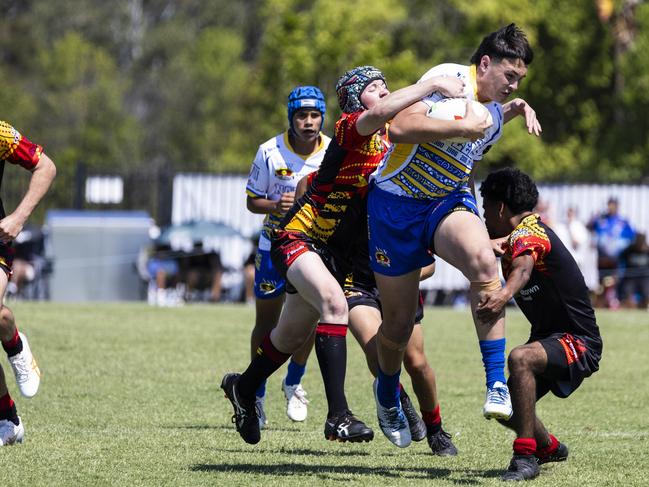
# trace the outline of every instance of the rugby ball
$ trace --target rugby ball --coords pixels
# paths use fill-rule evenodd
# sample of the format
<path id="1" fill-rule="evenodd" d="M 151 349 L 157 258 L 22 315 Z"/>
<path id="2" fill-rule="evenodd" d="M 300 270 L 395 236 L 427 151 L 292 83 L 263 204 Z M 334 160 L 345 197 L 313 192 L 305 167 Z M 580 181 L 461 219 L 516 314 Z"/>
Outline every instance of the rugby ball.
<path id="1" fill-rule="evenodd" d="M 467 107 L 467 102 L 470 104 L 473 111 L 478 117 L 483 117 L 486 115 L 489 126 L 493 125 L 493 119 L 489 111 L 486 106 L 476 101 L 463 98 L 444 98 L 434 103 L 428 110 L 427 117 L 440 120 L 459 120 L 464 118 Z M 458 137 L 447 140 L 450 142 L 464 143 L 469 141 L 469 139 Z"/>

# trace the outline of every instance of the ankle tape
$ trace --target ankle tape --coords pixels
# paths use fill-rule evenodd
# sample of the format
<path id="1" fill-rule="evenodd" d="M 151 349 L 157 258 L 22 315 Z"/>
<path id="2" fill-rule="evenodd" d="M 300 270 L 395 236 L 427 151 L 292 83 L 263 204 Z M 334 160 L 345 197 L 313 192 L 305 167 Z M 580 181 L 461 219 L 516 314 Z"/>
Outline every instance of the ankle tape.
<path id="1" fill-rule="evenodd" d="M 493 280 L 487 281 L 471 281 L 470 286 L 472 291 L 483 292 L 489 292 L 498 290 L 502 288 L 501 282 L 499 278 L 494 278 Z"/>

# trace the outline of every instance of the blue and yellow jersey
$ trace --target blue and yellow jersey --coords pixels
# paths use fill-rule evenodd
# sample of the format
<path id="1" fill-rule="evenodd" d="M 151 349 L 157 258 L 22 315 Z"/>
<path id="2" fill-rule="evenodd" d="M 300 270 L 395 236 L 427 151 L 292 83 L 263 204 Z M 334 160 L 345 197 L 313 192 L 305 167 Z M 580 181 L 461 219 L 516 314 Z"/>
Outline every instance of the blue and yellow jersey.
<path id="1" fill-rule="evenodd" d="M 320 143 L 313 153 L 306 155 L 297 154 L 289 143 L 288 132 L 284 132 L 260 145 L 252 165 L 246 187 L 246 194 L 253 198 L 263 198 L 278 201 L 283 193 L 295 191 L 297 184 L 301 179 L 319 168 L 331 139 L 324 134 L 320 133 Z M 265 218 L 260 239 L 259 249 L 270 250 L 270 231 L 277 227 L 282 217 L 280 213 L 270 213 Z"/>
<path id="2" fill-rule="evenodd" d="M 375 179 L 378 187 L 385 191 L 402 196 L 423 199 L 440 198 L 466 186 L 476 160 L 480 160 L 489 149 L 501 136 L 503 124 L 503 108 L 498 102 L 484 102 L 485 107 L 491 112 L 494 123 L 486 132 L 485 137 L 474 142 L 458 143 L 446 141 L 435 141 L 424 144 L 394 144 L 378 169 Z M 430 69 L 419 81 L 435 76 L 453 76 L 465 81 L 465 94 L 468 99 L 477 100 L 476 67 L 453 64 L 443 64 Z M 421 101 L 430 107 L 442 98 L 437 92 Z"/>

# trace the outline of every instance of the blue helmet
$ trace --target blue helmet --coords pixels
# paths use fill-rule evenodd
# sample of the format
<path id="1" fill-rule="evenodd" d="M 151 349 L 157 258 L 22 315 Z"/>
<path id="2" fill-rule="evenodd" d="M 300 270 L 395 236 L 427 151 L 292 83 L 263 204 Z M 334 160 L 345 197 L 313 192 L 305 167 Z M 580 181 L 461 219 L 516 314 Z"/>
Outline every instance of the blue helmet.
<path id="1" fill-rule="evenodd" d="M 320 89 L 314 86 L 298 86 L 292 90 L 288 97 L 288 115 L 289 127 L 293 130 L 293 125 L 292 120 L 295 113 L 302 108 L 311 108 L 320 112 L 322 116 L 322 123 L 320 129 L 324 123 L 324 119 L 326 111 L 326 105 L 324 96 Z"/>

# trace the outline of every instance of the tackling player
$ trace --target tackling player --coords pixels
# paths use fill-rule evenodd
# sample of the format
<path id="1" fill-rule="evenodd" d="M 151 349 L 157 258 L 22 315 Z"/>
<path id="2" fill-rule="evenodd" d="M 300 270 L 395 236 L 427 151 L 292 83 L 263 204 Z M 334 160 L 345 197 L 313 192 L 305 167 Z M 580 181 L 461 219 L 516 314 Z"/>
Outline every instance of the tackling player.
<path id="1" fill-rule="evenodd" d="M 336 124 L 335 134 L 316 178 L 305 195 L 297 201 L 272 238 L 272 260 L 287 279 L 287 299 L 277 326 L 264 339 L 257 355 L 243 374 L 225 374 L 221 385 L 234 408 L 234 419 L 238 431 L 246 442 L 254 444 L 260 440 L 257 412 L 254 407 L 253 395 L 259 384 L 277 370 L 311 335 L 316 322 L 317 338 L 316 347 L 329 407 L 328 417 L 325 426 L 325 437 L 342 441 L 370 441 L 373 437 L 373 431 L 354 416 L 349 409 L 344 393 L 346 358 L 345 338 L 348 320 L 348 308 L 342 288 L 347 271 L 351 268 L 348 254 L 350 245 L 359 229 L 365 227 L 365 203 L 369 178 L 390 146 L 382 130 L 387 122 L 399 111 L 432 92 L 440 90 L 450 97 L 460 95 L 464 84 L 459 80 L 436 78 L 389 93 L 382 73 L 374 67 L 362 66 L 349 71 L 340 78 L 336 87 L 343 114 Z M 441 137 L 481 133 L 483 128 L 476 131 L 476 120 L 469 118 L 459 123 L 439 122 Z"/>
<path id="2" fill-rule="evenodd" d="M 515 430 L 517 437 L 513 444 L 513 458 L 502 480 L 524 480 L 536 477 L 539 472 L 538 464 L 567 459 L 569 449 L 549 433 L 536 414 L 536 402 L 549 392 L 560 398 L 566 398 L 577 389 L 583 380 L 598 370 L 602 349 L 602 341 L 583 275 L 571 254 L 554 232 L 533 211 L 538 201 L 538 192 L 535 184 L 527 175 L 516 169 L 506 168 L 489 174 L 480 187 L 486 225 L 491 239 L 501 239 L 502 246 L 497 246 L 496 250 L 503 254 L 501 262 L 506 282 L 502 288 L 486 294 L 478 305 L 476 313 L 482 319 L 488 320 L 499 315 L 512 297 L 531 324 L 531 334 L 527 343 L 514 348 L 508 357 L 509 378 L 508 383 L 512 394 L 513 417 L 502 423 Z"/>
<path id="3" fill-rule="evenodd" d="M 266 214 L 255 258 L 255 270 L 254 287 L 256 314 L 255 325 L 251 334 L 251 358 L 253 358 L 262 340 L 277 324 L 284 300 L 285 282 L 273 265 L 270 258 L 270 236 L 273 229 L 277 227 L 282 217 L 294 202 L 295 187 L 301 178 L 318 169 L 331 139 L 321 132 L 326 111 L 325 98 L 319 88 L 312 86 L 298 86 L 288 95 L 288 115 L 289 129 L 260 145 L 252 165 L 246 188 L 248 209 L 254 213 Z M 287 416 L 294 421 L 304 421 L 307 416 L 307 394 L 300 383 L 313 345 L 311 338 L 299 349 L 294 352 L 288 366 L 287 374 L 281 385 L 287 401 Z M 261 428 L 267 423 L 264 407 L 266 381 L 255 392 Z"/>
<path id="4" fill-rule="evenodd" d="M 2 303 L 12 271 L 13 252 L 12 243 L 20 232 L 34 209 L 46 193 L 56 174 L 55 164 L 43 151 L 42 147 L 31 142 L 5 121 L 0 121 L 0 182 L 5 162 L 19 165 L 32 173 L 27 191 L 16 209 L 7 216 L 0 200 L 0 269 L 0 303 Z M 29 344 L 25 335 L 17 329 L 12 311 L 5 305 L 0 306 L 0 340 L 7 355 L 19 389 L 22 395 L 31 398 L 37 393 L 40 382 L 40 371 L 31 351 Z M 8 391 L 4 373 L 0 366 L 0 446 L 21 443 L 24 437 L 24 426 L 17 412 L 15 404 Z"/>

